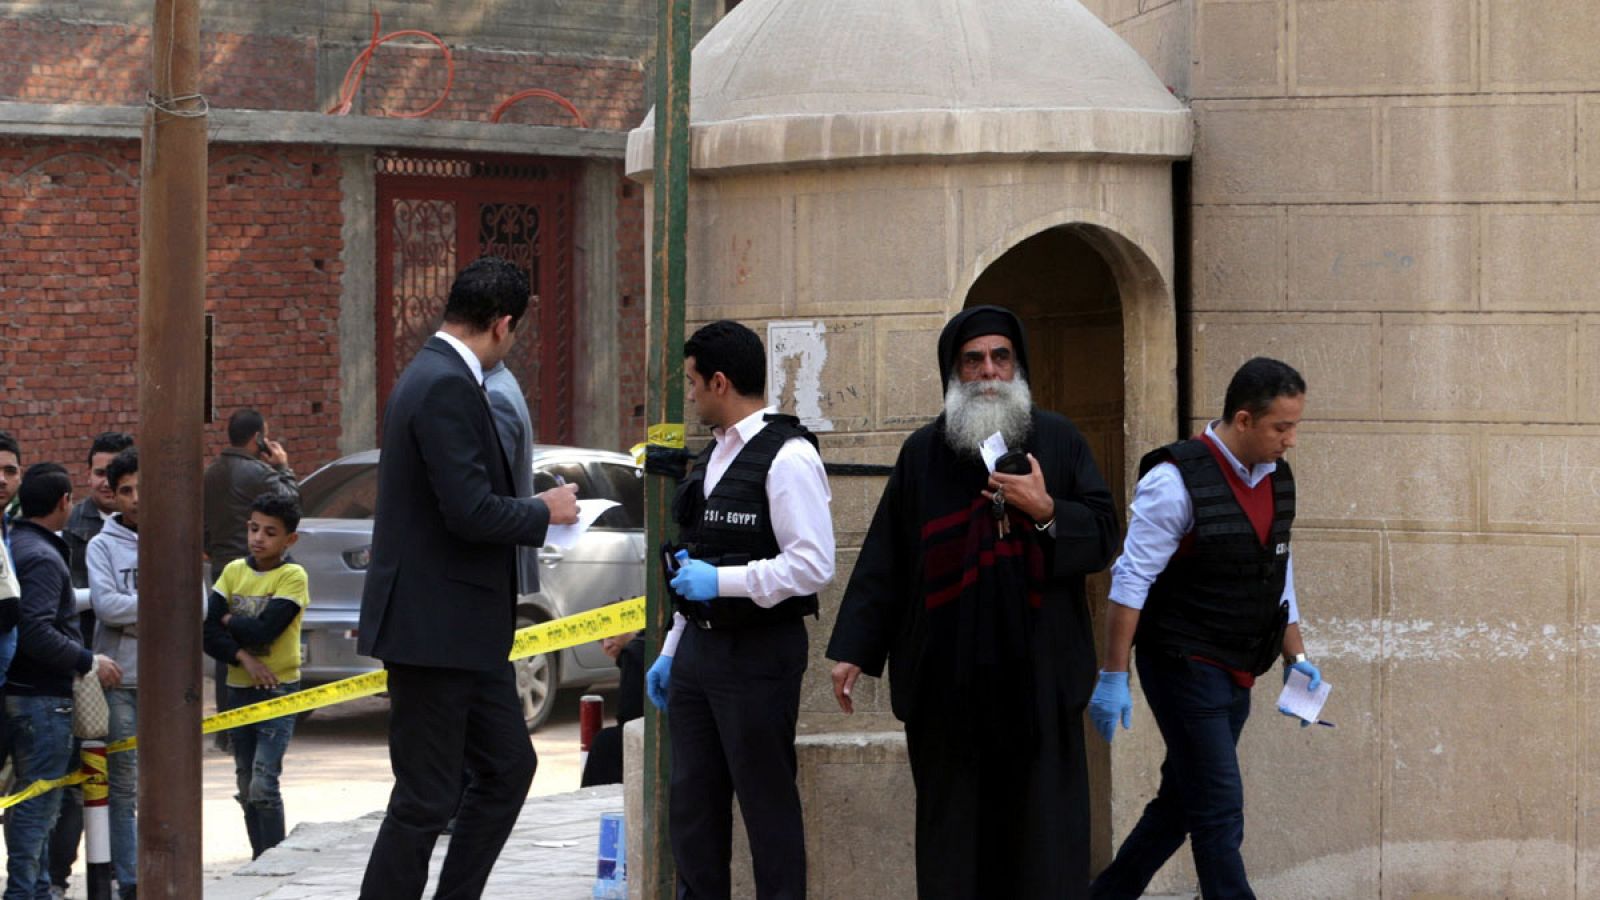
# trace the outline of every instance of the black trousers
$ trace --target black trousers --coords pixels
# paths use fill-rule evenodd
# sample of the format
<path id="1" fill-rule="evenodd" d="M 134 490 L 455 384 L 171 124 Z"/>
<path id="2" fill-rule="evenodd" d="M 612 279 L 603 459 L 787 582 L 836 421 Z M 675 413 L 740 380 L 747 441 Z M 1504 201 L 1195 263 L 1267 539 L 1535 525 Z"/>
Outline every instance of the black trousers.
<path id="1" fill-rule="evenodd" d="M 673 663 L 667 704 L 672 766 L 670 785 L 670 839 L 677 868 L 679 900 L 727 900 L 730 896 L 732 798 L 738 796 L 751 849 L 757 896 L 761 900 L 802 900 L 806 895 L 806 862 L 802 811 L 796 783 L 797 764 L 794 745 L 801 681 L 808 662 L 808 641 L 804 623 L 797 621 L 728 631 L 705 631 L 691 625 L 683 636 Z"/>
<path id="2" fill-rule="evenodd" d="M 404 900 L 421 897 L 426 884 L 429 862 L 437 838 L 461 804 L 435 896 L 455 900 L 480 897 L 491 870 L 520 812 L 538 763 L 524 723 L 512 665 L 508 662 L 491 672 L 386 664 L 390 702 L 390 755 L 395 785 L 366 870 L 360 896 L 366 900 Z M 472 775 L 464 798 L 461 793 L 464 767 Z"/>
<path id="3" fill-rule="evenodd" d="M 1094 900 L 1136 900 L 1166 862 L 1188 838 L 1204 900 L 1254 900 L 1241 853 L 1244 831 L 1242 776 L 1237 754 L 1237 742 L 1250 713 L 1250 690 L 1235 684 L 1228 673 L 1215 666 L 1167 654 L 1138 651 L 1135 660 L 1144 693 L 1167 748 L 1159 790 L 1109 865 L 1094 882 Z"/>

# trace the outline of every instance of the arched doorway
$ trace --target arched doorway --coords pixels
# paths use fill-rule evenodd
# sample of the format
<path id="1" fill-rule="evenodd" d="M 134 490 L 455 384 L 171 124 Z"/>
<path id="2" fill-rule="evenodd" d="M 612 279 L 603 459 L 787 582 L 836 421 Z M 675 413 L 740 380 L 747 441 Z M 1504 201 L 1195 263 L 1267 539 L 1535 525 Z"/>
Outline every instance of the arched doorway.
<path id="1" fill-rule="evenodd" d="M 1176 334 L 1172 298 L 1150 257 L 1123 236 L 1096 225 L 1064 224 L 1039 231 L 1011 246 L 980 271 L 965 295 L 964 306 L 991 304 L 1007 308 L 1020 315 L 1027 331 L 1031 367 L 1030 384 L 1037 406 L 1066 415 L 1083 432 L 1124 518 L 1132 487 L 1130 467 L 1141 453 L 1177 436 Z M 1096 872 L 1109 862 L 1113 848 L 1112 777 L 1109 746 L 1090 731 L 1087 742 L 1091 789 L 1092 869 Z M 1098 645 L 1103 645 L 1109 571 L 1093 575 L 1086 586 Z"/>

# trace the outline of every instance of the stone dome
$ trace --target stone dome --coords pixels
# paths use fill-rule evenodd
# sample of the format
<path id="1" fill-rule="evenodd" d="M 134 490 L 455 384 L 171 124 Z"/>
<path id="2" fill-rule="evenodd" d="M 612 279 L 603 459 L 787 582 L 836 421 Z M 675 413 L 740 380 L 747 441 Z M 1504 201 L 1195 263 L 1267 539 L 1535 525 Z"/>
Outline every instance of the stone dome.
<path id="1" fill-rule="evenodd" d="M 698 170 L 901 157 L 1092 154 L 1184 159 L 1191 149 L 1190 114 L 1131 47 L 1076 0 L 745 0 L 694 48 L 691 79 L 692 167 Z M 653 112 L 630 136 L 627 161 L 630 174 L 653 168 Z"/>

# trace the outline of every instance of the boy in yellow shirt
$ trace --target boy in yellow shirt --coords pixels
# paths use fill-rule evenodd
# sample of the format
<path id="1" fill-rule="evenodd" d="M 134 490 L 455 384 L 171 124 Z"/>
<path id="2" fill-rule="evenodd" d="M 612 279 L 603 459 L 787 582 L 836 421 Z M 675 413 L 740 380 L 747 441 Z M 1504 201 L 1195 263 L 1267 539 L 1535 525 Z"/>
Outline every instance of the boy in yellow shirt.
<path id="1" fill-rule="evenodd" d="M 301 614 L 310 601 L 305 569 L 287 559 L 287 550 L 296 542 L 300 511 L 295 499 L 270 491 L 253 501 L 247 528 L 248 557 L 231 562 L 222 572 L 210 597 L 204 630 L 205 652 L 228 665 L 227 710 L 288 694 L 299 687 L 301 658 Z M 234 729 L 231 741 L 236 764 L 237 798 L 242 807 L 254 858 L 284 839 L 285 819 L 279 783 L 283 759 L 292 735 L 295 717 L 290 715 Z"/>

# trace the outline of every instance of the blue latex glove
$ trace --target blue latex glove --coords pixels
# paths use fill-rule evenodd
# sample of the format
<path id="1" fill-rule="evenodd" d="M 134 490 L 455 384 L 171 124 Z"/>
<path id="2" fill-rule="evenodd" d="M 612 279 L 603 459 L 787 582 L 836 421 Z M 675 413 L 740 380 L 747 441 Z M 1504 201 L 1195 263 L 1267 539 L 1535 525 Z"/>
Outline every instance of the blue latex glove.
<path id="1" fill-rule="evenodd" d="M 1314 691 L 1321 686 L 1322 680 L 1319 669 L 1309 661 L 1301 661 L 1283 667 L 1283 679 L 1286 684 L 1290 671 L 1298 671 L 1308 676 L 1310 681 L 1306 689 Z M 1280 713 L 1286 716 L 1298 719 L 1302 728 L 1308 727 L 1311 723 L 1301 719 L 1293 713 L 1280 709 Z"/>
<path id="2" fill-rule="evenodd" d="M 675 555 L 681 566 L 670 584 L 674 591 L 687 600 L 695 602 L 707 603 L 718 595 L 718 578 L 716 568 L 705 562 L 691 559 L 686 551 L 681 550 Z"/>
<path id="3" fill-rule="evenodd" d="M 1128 683 L 1130 673 L 1101 671 L 1089 704 L 1089 715 L 1094 726 L 1100 735 L 1109 743 L 1113 740 L 1119 718 L 1124 729 L 1131 730 L 1131 719 L 1132 703 Z"/>
<path id="4" fill-rule="evenodd" d="M 649 669 L 646 676 L 646 691 L 653 704 L 659 709 L 665 711 L 667 707 L 670 682 L 671 669 L 673 658 L 669 656 L 659 656 Z"/>
<path id="5" fill-rule="evenodd" d="M 1287 681 L 1289 671 L 1297 671 L 1309 677 L 1308 690 L 1315 691 L 1321 686 L 1322 680 L 1319 669 L 1308 660 L 1294 663 L 1285 667 L 1283 680 Z"/>

